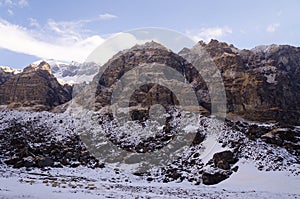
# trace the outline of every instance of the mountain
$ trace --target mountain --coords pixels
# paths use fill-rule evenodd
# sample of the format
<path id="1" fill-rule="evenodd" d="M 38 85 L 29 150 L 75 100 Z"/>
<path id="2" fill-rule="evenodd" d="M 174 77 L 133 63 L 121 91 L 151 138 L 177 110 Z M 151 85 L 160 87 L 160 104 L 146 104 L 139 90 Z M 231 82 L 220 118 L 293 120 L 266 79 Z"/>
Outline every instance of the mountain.
<path id="1" fill-rule="evenodd" d="M 208 104 L 203 99 L 203 92 L 207 92 L 207 88 L 205 83 L 199 75 L 197 70 L 183 58 L 160 44 L 152 41 L 141 45 L 136 45 L 130 49 L 119 52 L 114 56 L 105 64 L 101 68 L 99 73 L 95 76 L 94 81 L 96 81 L 96 99 L 95 104 L 96 110 L 111 104 L 113 91 L 117 90 L 126 94 L 118 96 L 119 107 L 126 106 L 126 102 L 128 94 L 132 94 L 129 100 L 129 106 L 133 108 L 134 118 L 142 118 L 148 116 L 150 107 L 156 104 L 160 104 L 166 108 L 170 106 L 178 106 L 180 101 L 186 103 L 181 106 L 198 106 L 203 113 L 207 113 Z M 190 87 L 182 87 L 183 81 L 188 81 L 192 86 L 192 91 Z M 196 92 L 195 101 L 199 101 L 200 105 L 193 103 L 193 97 L 189 94 Z M 143 107 L 140 115 L 134 107 Z M 160 85 L 159 80 L 166 79 L 164 85 Z M 131 75 L 122 76 L 128 72 Z M 132 88 L 136 88 L 130 93 Z M 185 97 L 189 95 L 191 99 Z M 171 88 L 168 89 L 168 84 Z"/>
<path id="2" fill-rule="evenodd" d="M 43 61 L 47 62 L 50 66 L 52 73 L 60 82 L 65 83 L 72 84 L 77 83 L 81 83 L 85 81 L 87 82 L 91 81 L 94 76 L 99 70 L 100 66 L 98 64 L 90 62 L 79 63 L 77 62 L 64 62 L 48 59 L 46 60 L 40 60 L 35 62 L 34 64 L 38 64 Z"/>
<path id="3" fill-rule="evenodd" d="M 44 110 L 49 110 L 53 108 L 70 100 L 72 96 L 72 87 L 68 85 L 61 85 L 54 76 L 51 71 L 50 65 L 45 62 L 42 62 L 38 65 L 32 64 L 26 67 L 22 72 L 15 74 L 11 73 L 9 77 L 5 79 L 0 86 L 0 105 L 8 105 L 9 108 L 22 109 L 27 109 L 39 111 Z"/>
<path id="4" fill-rule="evenodd" d="M 280 45 L 260 46 L 250 50 L 240 50 L 233 46 L 213 39 L 208 43 L 200 42 L 190 49 L 184 48 L 179 53 L 175 53 L 158 43 L 150 42 L 119 52 L 101 67 L 91 63 L 49 63 L 43 62 L 27 66 L 22 72 L 0 66 L 0 105 L 12 110 L 0 110 L 0 183 L 18 187 L 45 187 L 46 191 L 60 194 L 65 190 L 73 194 L 89 193 L 90 197 L 133 197 L 132 193 L 147 192 L 155 197 L 194 198 L 205 197 L 220 198 L 227 197 L 244 198 L 271 197 L 283 198 L 299 196 L 300 150 L 299 106 L 299 87 L 300 53 L 298 47 Z M 215 83 L 219 71 L 225 89 L 227 118 L 220 125 L 220 117 L 211 115 L 212 109 L 211 99 L 213 95 L 209 93 L 206 75 L 211 75 L 211 83 Z M 123 121 L 125 110 L 115 117 L 112 104 L 124 108 L 130 107 L 129 111 L 132 121 Z M 61 83 L 56 77 L 80 83 L 71 85 Z M 62 106 L 68 107 L 67 111 L 59 113 L 53 110 Z M 202 70 L 200 75 L 195 66 L 204 64 Z M 199 108 L 200 114 L 190 111 L 195 106 Z M 3 188 L 0 193 L 12 193 Z M 86 77 L 81 81 L 76 81 L 79 76 Z M 207 67 L 215 65 L 218 71 Z M 201 184 L 208 185 L 218 184 L 212 188 Z M 181 81 L 190 86 L 185 88 Z M 190 94 L 195 92 L 195 99 Z M 225 185 L 232 185 L 229 190 Z M 20 195 L 15 195 L 8 198 L 14 198 Z M 196 100 L 197 104 L 192 104 Z"/>
<path id="5" fill-rule="evenodd" d="M 221 73 L 226 92 L 227 102 L 227 110 L 230 115 L 238 115 L 250 120 L 259 121 L 274 121 L 291 124 L 300 124 L 300 108 L 299 104 L 300 90 L 300 67 L 299 63 L 300 57 L 300 48 L 286 45 L 280 45 L 260 46 L 250 50 L 240 50 L 231 45 L 213 40 L 207 44 L 200 42 L 192 48 L 183 50 L 178 54 L 188 59 L 190 55 L 196 52 L 198 48 L 203 48 L 209 53 Z"/>
<path id="6" fill-rule="evenodd" d="M 299 72 L 300 48 L 286 45 L 259 46 L 249 50 L 240 50 L 231 45 L 214 40 L 208 43 L 200 42 L 190 49 L 185 48 L 177 54 L 171 51 L 160 44 L 153 42 L 149 42 L 143 45 L 137 45 L 132 48 L 119 52 L 101 67 L 94 63 L 65 63 L 48 60 L 50 68 L 46 78 L 43 78 L 44 84 L 50 80 L 55 82 L 54 76 L 63 84 L 67 82 L 71 83 L 90 82 L 94 78 L 96 101 L 93 105 L 98 109 L 110 104 L 112 93 L 117 86 L 118 79 L 137 66 L 152 67 L 165 65 L 169 66 L 180 74 L 184 76 L 195 92 L 202 112 L 206 114 L 211 111 L 210 95 L 206 83 L 193 66 L 200 60 L 193 56 L 200 50 L 204 50 L 208 53 L 219 70 L 225 87 L 228 117 L 234 118 L 240 116 L 248 120 L 261 121 L 269 121 L 300 125 L 300 110 L 299 105 L 300 85 Z M 22 72 L 5 67 L 0 67 L 1 104 L 19 103 L 31 105 L 26 99 L 41 101 L 32 104 L 40 103 L 50 107 L 56 106 L 70 100 L 71 98 L 70 88 L 57 84 L 49 86 L 49 90 L 55 90 L 53 86 L 65 94 L 55 95 L 56 91 L 47 92 L 47 96 L 51 95 L 48 100 L 43 100 L 35 95 L 24 94 L 24 90 L 29 90 L 29 78 L 21 85 L 16 83 L 17 78 L 25 76 L 27 69 Z M 154 104 L 173 105 L 178 105 L 179 100 L 173 91 L 159 84 L 147 83 L 135 90 L 130 99 L 130 106 L 143 106 L 145 111 L 140 115 L 133 112 L 136 118 L 147 116 L 150 106 Z M 37 76 L 43 76 L 41 72 L 46 70 L 31 70 L 30 75 Z M 139 79 L 140 73 L 131 78 L 132 83 L 147 81 Z M 189 95 L 189 90 L 181 89 L 182 96 Z M 9 90 L 15 86 L 19 88 L 13 92 Z M 127 96 L 123 96 L 119 101 L 124 101 Z M 163 73 L 164 78 L 168 75 Z M 53 96 L 64 96 L 63 98 Z"/>

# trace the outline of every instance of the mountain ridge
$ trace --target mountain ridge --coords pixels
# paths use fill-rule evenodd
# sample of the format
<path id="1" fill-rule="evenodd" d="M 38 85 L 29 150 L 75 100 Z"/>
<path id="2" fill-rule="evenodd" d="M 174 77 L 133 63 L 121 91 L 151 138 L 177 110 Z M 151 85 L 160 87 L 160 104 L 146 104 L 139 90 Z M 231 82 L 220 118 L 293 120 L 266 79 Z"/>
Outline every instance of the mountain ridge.
<path id="1" fill-rule="evenodd" d="M 117 70 L 112 70 L 104 75 L 109 79 L 116 79 L 122 74 L 126 73 L 129 69 L 122 68 L 120 64 L 124 64 L 121 59 L 128 60 L 132 59 L 130 64 L 133 66 L 139 63 L 163 63 L 167 65 L 171 65 L 181 72 L 183 65 L 187 65 L 186 58 L 197 48 L 202 48 L 209 54 L 220 71 L 224 82 L 228 103 L 227 107 L 229 115 L 234 114 L 242 116 L 249 120 L 264 121 L 270 121 L 274 120 L 294 124 L 300 124 L 299 118 L 300 112 L 297 102 L 299 98 L 300 82 L 299 83 L 300 69 L 299 65 L 300 55 L 300 48 L 287 45 L 273 45 L 258 46 L 249 50 L 243 49 L 241 50 L 224 42 L 220 42 L 216 40 L 211 40 L 208 44 L 200 40 L 192 49 L 184 48 L 177 54 L 158 43 L 152 41 L 141 45 L 136 45 L 132 48 L 121 51 L 114 55 L 109 61 L 102 66 L 109 68 L 112 64 L 120 68 Z M 59 79 L 63 77 L 78 79 L 80 75 L 85 79 L 91 80 L 101 67 L 95 64 L 89 63 L 81 64 L 77 63 L 50 66 L 47 70 Z M 197 77 L 198 79 L 194 85 L 200 92 L 197 97 L 206 109 L 210 110 L 210 96 L 206 89 L 205 83 Z M 1 84 L 12 77 L 14 73 L 2 73 L 0 76 Z M 185 76 L 192 82 L 197 71 L 192 70 Z M 178 54 L 178 66 L 173 62 L 176 58 Z M 141 96 L 147 98 L 149 103 L 149 94 Z M 169 64 L 165 61 L 169 59 Z M 151 55 L 148 52 L 153 51 Z M 164 96 L 170 96 L 170 93 Z M 101 97 L 96 97 L 101 100 Z M 148 90 L 151 90 L 149 86 Z"/>

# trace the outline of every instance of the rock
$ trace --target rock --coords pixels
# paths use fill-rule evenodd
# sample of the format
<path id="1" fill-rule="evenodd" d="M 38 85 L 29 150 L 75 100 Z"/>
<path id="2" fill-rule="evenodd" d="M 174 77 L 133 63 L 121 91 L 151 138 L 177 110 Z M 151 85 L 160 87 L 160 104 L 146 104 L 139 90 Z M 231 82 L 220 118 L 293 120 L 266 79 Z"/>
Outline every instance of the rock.
<path id="1" fill-rule="evenodd" d="M 23 165 L 26 167 L 31 167 L 35 166 L 35 159 L 31 156 L 27 156 L 29 157 L 23 158 Z"/>
<path id="2" fill-rule="evenodd" d="M 70 167 L 75 168 L 81 165 L 80 162 L 72 162 L 70 166 Z"/>
<path id="3" fill-rule="evenodd" d="M 236 166 L 231 169 L 231 170 L 235 172 L 237 172 L 239 167 L 240 166 Z"/>
<path id="4" fill-rule="evenodd" d="M 229 170 L 230 168 L 230 166 L 228 162 L 223 160 L 219 160 L 221 161 L 218 161 L 216 167 L 221 168 L 219 169 Z"/>
<path id="5" fill-rule="evenodd" d="M 9 165 L 14 165 L 21 160 L 20 159 L 19 157 L 15 157 L 8 159 L 3 162 Z"/>
<path id="6" fill-rule="evenodd" d="M 37 166 L 41 168 L 46 167 L 50 167 L 54 165 L 54 161 L 50 158 L 46 157 L 37 157 L 36 162 L 37 160 Z"/>
<path id="7" fill-rule="evenodd" d="M 24 166 L 24 164 L 23 160 L 21 160 L 17 162 L 13 165 L 13 168 L 20 168 Z"/>
<path id="8" fill-rule="evenodd" d="M 237 162 L 237 159 L 235 159 L 233 153 L 230 151 L 224 151 L 222 152 L 216 153 L 213 155 L 213 159 L 215 167 L 226 170 L 229 170 L 230 168 L 230 164 L 233 164 Z"/>
<path id="9" fill-rule="evenodd" d="M 205 140 L 205 135 L 204 135 L 199 132 L 197 132 L 195 137 L 193 141 L 192 140 L 192 145 L 199 145 L 202 141 L 203 143 L 204 138 Z"/>
<path id="10" fill-rule="evenodd" d="M 300 152 L 300 143 L 299 145 L 300 137 L 300 131 L 294 130 L 293 130 L 290 128 L 275 128 L 261 136 L 261 140 L 262 140 L 267 143 L 272 144 L 286 148 L 290 153 L 295 155 L 299 156 Z"/>
<path id="11" fill-rule="evenodd" d="M 202 180 L 203 184 L 208 185 L 218 184 L 220 182 L 228 178 L 229 178 L 230 175 L 229 174 L 221 173 L 217 172 L 212 174 L 207 172 L 203 172 L 202 176 Z"/>

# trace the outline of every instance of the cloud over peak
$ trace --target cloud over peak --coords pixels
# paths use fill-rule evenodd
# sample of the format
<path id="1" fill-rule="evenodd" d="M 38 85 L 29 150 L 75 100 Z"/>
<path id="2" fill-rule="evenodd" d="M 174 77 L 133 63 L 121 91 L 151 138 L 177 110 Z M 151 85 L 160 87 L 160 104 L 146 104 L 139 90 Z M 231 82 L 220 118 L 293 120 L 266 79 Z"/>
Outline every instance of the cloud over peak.
<path id="1" fill-rule="evenodd" d="M 232 33 L 232 29 L 230 27 L 226 26 L 222 27 L 215 27 L 201 28 L 200 30 L 196 31 L 186 31 L 186 34 L 192 38 L 193 40 L 198 41 L 202 40 L 206 42 L 210 41 L 212 39 L 219 39 L 227 35 Z"/>

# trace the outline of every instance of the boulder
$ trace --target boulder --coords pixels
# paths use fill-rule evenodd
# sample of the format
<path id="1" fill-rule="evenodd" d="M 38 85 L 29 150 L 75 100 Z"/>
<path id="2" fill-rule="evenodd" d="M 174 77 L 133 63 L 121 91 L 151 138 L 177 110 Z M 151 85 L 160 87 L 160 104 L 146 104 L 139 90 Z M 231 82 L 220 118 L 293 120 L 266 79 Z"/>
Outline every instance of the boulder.
<path id="1" fill-rule="evenodd" d="M 222 181 L 228 178 L 229 178 L 230 174 L 231 173 L 227 173 L 215 172 L 216 173 L 203 172 L 202 176 L 202 180 L 203 184 L 208 185 L 212 185 L 217 184 Z"/>
<path id="2" fill-rule="evenodd" d="M 237 160 L 238 159 L 234 158 L 234 154 L 230 151 L 222 151 L 224 152 L 215 153 L 213 156 L 214 166 L 221 169 L 228 170 L 230 169 L 230 164 L 233 164 L 237 162 Z"/>

